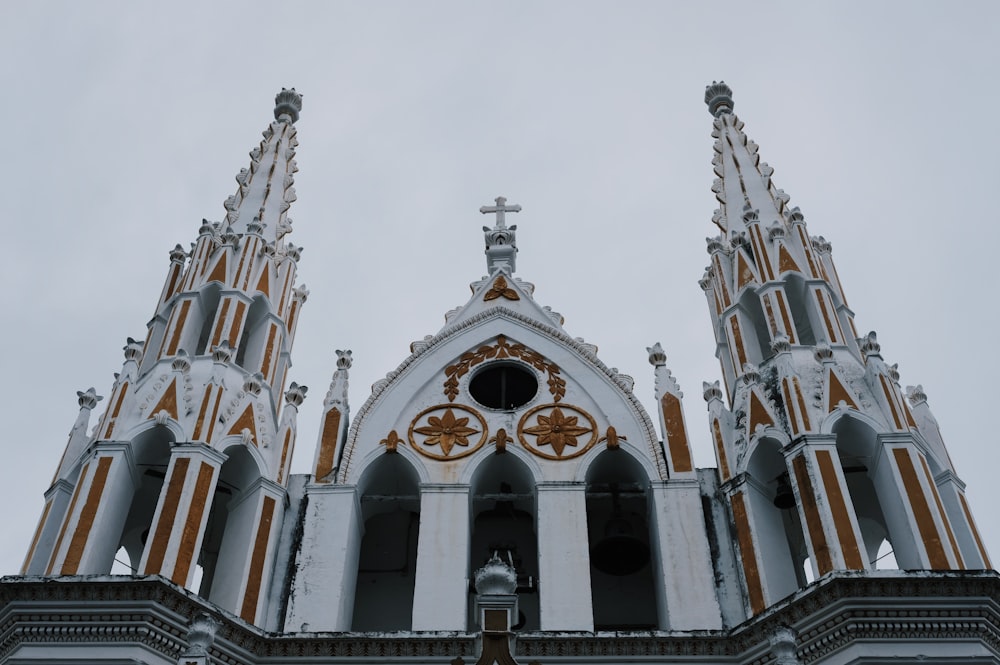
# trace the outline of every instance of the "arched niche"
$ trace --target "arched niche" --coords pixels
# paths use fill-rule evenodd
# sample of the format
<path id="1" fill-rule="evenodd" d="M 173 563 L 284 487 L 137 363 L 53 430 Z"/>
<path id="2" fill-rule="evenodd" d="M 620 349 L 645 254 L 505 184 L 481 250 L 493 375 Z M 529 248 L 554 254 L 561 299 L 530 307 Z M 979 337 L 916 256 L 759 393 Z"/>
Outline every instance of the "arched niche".
<path id="1" fill-rule="evenodd" d="M 817 342 L 813 320 L 815 314 L 811 305 L 812 301 L 809 294 L 809 286 L 800 273 L 789 273 L 784 276 L 785 293 L 795 329 L 796 343 L 805 346 L 814 346 Z"/>
<path id="2" fill-rule="evenodd" d="M 248 372 L 263 371 L 268 368 L 259 366 L 266 351 L 264 347 L 268 330 L 269 312 L 267 298 L 262 295 L 256 295 L 253 300 L 247 312 L 240 338 L 237 345 L 236 356 L 236 364 Z"/>
<path id="3" fill-rule="evenodd" d="M 493 454 L 479 465 L 472 477 L 470 491 L 472 526 L 469 559 L 469 578 L 496 552 L 505 560 L 512 561 L 517 572 L 519 616 L 514 626 L 515 630 L 538 630 L 540 614 L 537 580 L 538 572 L 538 548 L 536 526 L 536 499 L 534 479 L 528 467 L 513 454 Z M 469 609 L 469 630 L 477 629 L 474 614 L 474 590 L 470 588 Z"/>
<path id="4" fill-rule="evenodd" d="M 895 529 L 906 528 L 902 520 L 888 520 L 885 503 L 888 498 L 890 506 L 898 502 L 898 490 L 889 463 L 881 463 L 882 451 L 875 430 L 859 418 L 845 414 L 833 424 L 832 431 L 836 436 L 837 450 L 852 503 L 854 508 L 866 553 L 866 562 L 875 569 L 895 568 L 907 558 L 904 552 L 901 560 L 896 550 L 897 539 L 893 533 L 892 521 L 898 523 Z M 920 567 L 915 560 L 910 567 Z"/>
<path id="5" fill-rule="evenodd" d="M 655 630 L 660 624 L 657 611 L 657 593 L 664 585 L 656 583 L 651 532 L 649 485 L 646 470 L 626 451 L 619 449 L 602 451 L 590 464 L 586 477 L 586 498 L 591 586 L 595 630 Z"/>
<path id="6" fill-rule="evenodd" d="M 200 551 L 195 559 L 196 568 L 192 588 L 197 581 L 198 587 L 193 589 L 203 597 L 211 599 L 230 598 L 236 595 L 236 589 L 226 588 L 225 577 L 216 575 L 225 565 L 226 558 L 223 552 L 228 548 L 249 547 L 249 535 L 253 530 L 238 527 L 241 501 L 261 477 L 260 469 L 251 452 L 243 444 L 233 444 L 223 450 L 227 458 L 220 468 Z"/>
<path id="7" fill-rule="evenodd" d="M 792 488 L 792 484 L 780 442 L 773 438 L 763 437 L 758 439 L 746 467 L 749 481 L 746 485 L 754 540 L 757 545 L 767 596 L 770 601 L 779 600 L 809 583 L 804 569 L 809 553 Z"/>
<path id="8" fill-rule="evenodd" d="M 419 526 L 419 479 L 415 470 L 403 456 L 396 454 L 384 454 L 365 469 L 359 484 L 359 490 L 364 533 L 360 547 L 351 631 L 402 631 L 411 629 Z"/>
<path id="9" fill-rule="evenodd" d="M 122 530 L 118 546 L 113 549 L 119 552 L 123 547 L 131 567 L 135 568 L 141 560 L 144 549 L 148 541 L 153 518 L 165 479 L 174 440 L 173 434 L 167 427 L 155 426 L 139 432 L 131 440 L 132 457 L 134 465 L 136 484 Z M 106 569 L 110 572 L 113 562 L 109 561 Z"/>

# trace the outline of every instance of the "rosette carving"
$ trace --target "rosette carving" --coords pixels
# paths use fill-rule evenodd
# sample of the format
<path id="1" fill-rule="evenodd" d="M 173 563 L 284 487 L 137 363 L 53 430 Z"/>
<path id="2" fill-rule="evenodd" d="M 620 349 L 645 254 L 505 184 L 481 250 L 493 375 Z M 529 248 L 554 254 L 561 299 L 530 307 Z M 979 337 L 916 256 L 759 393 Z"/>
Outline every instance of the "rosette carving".
<path id="1" fill-rule="evenodd" d="M 538 406 L 528 411 L 521 419 L 518 425 L 517 436 L 522 445 L 535 455 L 548 459 L 557 460 L 571 459 L 585 453 L 598 441 L 598 429 L 593 417 L 581 409 L 572 405 L 553 403 Z"/>
<path id="2" fill-rule="evenodd" d="M 510 343 L 504 335 L 498 335 L 496 345 L 484 345 L 475 350 L 464 353 L 457 362 L 445 368 L 446 380 L 444 384 L 444 393 L 450 402 L 454 402 L 459 393 L 458 384 L 460 378 L 469 372 L 471 368 L 487 360 L 510 358 L 516 358 L 528 363 L 540 371 L 546 372 L 548 376 L 548 386 L 554 401 L 560 401 L 565 395 L 566 382 L 560 375 L 559 367 L 552 363 L 536 352 L 519 343 Z"/>
<path id="3" fill-rule="evenodd" d="M 408 436 L 411 446 L 420 453 L 433 459 L 446 460 L 457 459 L 471 454 L 483 446 L 487 439 L 487 423 L 477 411 L 467 406 L 451 404 L 443 404 L 426 409 L 417 416 L 410 425 Z"/>

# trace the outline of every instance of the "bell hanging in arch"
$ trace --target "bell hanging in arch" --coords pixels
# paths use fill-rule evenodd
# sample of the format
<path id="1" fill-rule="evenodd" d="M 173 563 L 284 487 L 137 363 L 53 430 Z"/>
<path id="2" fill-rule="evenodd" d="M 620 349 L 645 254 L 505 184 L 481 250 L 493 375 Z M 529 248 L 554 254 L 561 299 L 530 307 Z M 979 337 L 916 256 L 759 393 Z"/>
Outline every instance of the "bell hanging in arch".
<path id="1" fill-rule="evenodd" d="M 604 538 L 593 546 L 590 551 L 591 564 L 599 571 L 612 576 L 626 576 L 637 572 L 647 565 L 650 559 L 650 550 L 648 544 L 635 534 L 635 529 L 628 519 L 624 517 L 619 504 L 617 486 L 612 486 L 613 513 L 605 527 Z"/>

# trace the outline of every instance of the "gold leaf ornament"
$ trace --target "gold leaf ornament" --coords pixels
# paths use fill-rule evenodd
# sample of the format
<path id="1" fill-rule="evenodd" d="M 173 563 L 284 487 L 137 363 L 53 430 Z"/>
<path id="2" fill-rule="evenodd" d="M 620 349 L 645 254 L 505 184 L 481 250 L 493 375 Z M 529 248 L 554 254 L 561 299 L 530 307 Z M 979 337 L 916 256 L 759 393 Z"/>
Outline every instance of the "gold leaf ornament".
<path id="1" fill-rule="evenodd" d="M 495 280 L 491 288 L 484 296 L 484 301 L 489 301 L 497 299 L 501 297 L 508 300 L 516 301 L 520 299 L 516 291 L 510 288 L 505 278 L 500 274 Z"/>

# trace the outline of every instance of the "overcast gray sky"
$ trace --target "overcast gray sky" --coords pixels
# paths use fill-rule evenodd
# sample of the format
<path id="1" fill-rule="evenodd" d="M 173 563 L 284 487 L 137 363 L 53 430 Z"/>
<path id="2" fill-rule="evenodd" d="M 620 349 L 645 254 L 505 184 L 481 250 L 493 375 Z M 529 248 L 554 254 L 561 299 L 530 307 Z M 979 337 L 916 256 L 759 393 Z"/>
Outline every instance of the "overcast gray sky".
<path id="1" fill-rule="evenodd" d="M 469 298 L 467 285 L 485 272 L 479 207 L 501 194 L 518 204 L 518 276 L 536 284 L 536 300 L 564 314 L 566 331 L 598 345 L 601 360 L 636 378 L 636 394 L 652 409 L 652 374 L 644 348 L 659 340 L 686 395 L 685 408 L 698 466 L 714 466 L 700 382 L 720 377 L 706 305 L 698 281 L 707 262 L 704 237 L 714 235 L 711 119 L 702 100 L 705 85 L 718 78 L 733 86 L 736 112 L 814 234 L 828 239 L 860 331 L 877 330 L 886 362 L 899 362 L 902 384 L 923 384 L 994 558 L 1000 556 L 1000 526 L 996 522 L 998 446 L 991 387 L 998 378 L 996 268 L 1000 132 L 995 132 L 1000 6 L 994 2 L 931 3 L 893 2 L 766 3 L 566 2 L 163 3 L 0 2 L 0 122 L 8 133 L 0 169 L 6 249 L 0 269 L 4 349 L 0 362 L 6 462 L 0 466 L 0 497 L 7 509 L 0 573 L 18 571 L 76 412 L 76 391 L 92 386 L 107 396 L 126 336 L 142 338 L 166 274 L 169 249 L 194 240 L 202 217 L 216 220 L 272 113 L 274 94 L 284 86 L 304 93 L 291 242 L 305 247 L 299 273 L 311 292 L 299 326 L 290 378 L 312 388 L 302 409 L 294 470 L 306 473 L 313 457 L 321 403 L 335 365 L 334 348 L 352 348 L 351 407 L 359 409 L 374 382 L 408 355 L 409 342 L 438 331 L 445 312 Z"/>

